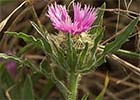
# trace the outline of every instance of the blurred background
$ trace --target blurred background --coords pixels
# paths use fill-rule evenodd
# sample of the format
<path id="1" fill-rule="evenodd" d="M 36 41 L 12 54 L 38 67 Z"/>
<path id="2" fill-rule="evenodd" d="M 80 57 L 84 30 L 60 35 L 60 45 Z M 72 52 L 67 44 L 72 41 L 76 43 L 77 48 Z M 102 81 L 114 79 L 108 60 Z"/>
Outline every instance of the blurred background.
<path id="1" fill-rule="evenodd" d="M 89 95 L 89 100 L 94 100 L 93 98 L 98 95 L 103 88 L 104 86 L 104 80 L 106 76 L 107 72 L 110 78 L 110 82 L 105 94 L 104 100 L 140 100 L 140 75 L 136 74 L 134 69 L 130 69 L 127 64 L 128 63 L 140 69 L 140 59 L 133 58 L 120 55 L 116 55 L 119 57 L 124 61 L 122 62 L 108 57 L 106 63 L 100 66 L 96 72 L 92 72 L 84 76 L 80 82 L 79 87 L 78 98 L 80 99 L 83 95 L 88 93 Z M 9 31 L 24 32 L 31 35 L 38 36 L 33 28 L 30 23 L 30 21 L 32 21 L 37 22 L 32 14 L 31 7 L 32 6 L 37 14 L 38 17 L 41 23 L 46 29 L 49 33 L 52 33 L 57 32 L 52 26 L 49 20 L 45 15 L 47 11 L 47 5 L 56 2 L 59 4 L 64 4 L 68 5 L 72 1 L 70 0 L 32 0 L 32 5 L 25 5 L 18 10 L 9 20 L 8 22 L 0 34 L 0 41 L 1 39 L 0 47 L 0 52 L 4 52 L 9 50 L 16 53 L 22 47 L 26 45 L 22 40 L 12 37 L 6 36 L 4 35 L 4 31 Z M 140 0 L 75 0 L 75 2 L 81 2 L 84 6 L 84 4 L 88 4 L 97 8 L 99 7 L 105 2 L 107 6 L 105 10 L 104 23 L 105 30 L 104 35 L 104 37 L 101 43 L 105 44 L 109 41 L 114 39 L 113 36 L 126 27 L 129 23 L 134 17 L 139 17 L 140 20 Z M 24 0 L 0 0 L 0 22 L 6 18 L 9 14 L 21 4 Z M 133 35 L 129 38 L 129 41 L 125 43 L 122 47 L 122 49 L 126 50 L 140 53 L 140 26 L 139 24 L 135 30 L 135 31 L 139 31 L 139 33 L 135 33 L 134 31 Z M 40 62 L 44 55 L 43 54 L 40 50 L 32 48 L 24 56 L 30 59 L 36 64 Z M 61 100 L 61 95 L 55 86 L 53 86 L 49 91 L 43 94 L 44 96 L 44 100 Z M 42 89 L 45 88 L 50 88 L 46 86 L 47 79 L 45 79 L 42 75 L 36 82 L 36 84 L 34 84 L 34 88 L 35 92 L 38 96 L 38 100 L 39 100 L 39 96 L 41 96 L 41 92 L 39 93 L 37 92 L 42 91 L 46 91 Z M 72 15 L 71 10 L 70 13 Z"/>

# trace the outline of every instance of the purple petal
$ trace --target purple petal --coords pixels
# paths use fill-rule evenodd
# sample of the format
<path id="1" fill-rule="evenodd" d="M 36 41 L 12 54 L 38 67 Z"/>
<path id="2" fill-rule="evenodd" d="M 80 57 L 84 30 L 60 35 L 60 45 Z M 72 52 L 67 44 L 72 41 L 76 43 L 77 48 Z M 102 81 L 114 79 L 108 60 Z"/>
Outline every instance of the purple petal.
<path id="1" fill-rule="evenodd" d="M 6 64 L 6 68 L 9 73 L 12 77 L 16 78 L 17 74 L 16 65 L 16 63 L 12 61 L 10 61 Z"/>
<path id="2" fill-rule="evenodd" d="M 96 19 L 96 12 L 95 8 L 90 7 L 92 6 L 86 5 L 85 4 L 84 8 L 81 8 L 81 4 L 79 3 L 73 3 L 74 16 L 74 20 L 72 23 L 70 16 L 69 16 L 65 6 L 59 5 L 57 5 L 56 3 L 53 5 L 48 6 L 48 15 L 47 15 L 50 19 L 51 20 L 53 25 L 54 25 L 55 29 L 59 30 L 65 33 L 69 33 L 73 35 L 77 34 L 81 34 L 83 32 L 88 31 L 91 27 L 91 26 Z"/>

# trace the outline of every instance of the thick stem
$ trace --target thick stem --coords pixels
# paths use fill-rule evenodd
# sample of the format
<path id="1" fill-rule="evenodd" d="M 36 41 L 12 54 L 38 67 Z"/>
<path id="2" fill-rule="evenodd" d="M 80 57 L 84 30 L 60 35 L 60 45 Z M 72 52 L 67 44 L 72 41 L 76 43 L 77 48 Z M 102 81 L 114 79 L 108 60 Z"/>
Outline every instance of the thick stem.
<path id="1" fill-rule="evenodd" d="M 70 72 L 69 79 L 69 88 L 71 93 L 68 95 L 68 100 L 76 100 L 77 96 L 77 92 L 79 79 L 80 77 L 79 78 L 80 75 L 79 74 L 71 73 Z"/>

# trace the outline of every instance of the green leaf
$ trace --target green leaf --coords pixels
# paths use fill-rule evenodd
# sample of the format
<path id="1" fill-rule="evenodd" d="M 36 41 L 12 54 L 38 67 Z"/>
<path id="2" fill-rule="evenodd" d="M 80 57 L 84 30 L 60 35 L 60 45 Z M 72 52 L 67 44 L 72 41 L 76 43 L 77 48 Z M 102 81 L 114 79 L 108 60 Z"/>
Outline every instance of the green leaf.
<path id="1" fill-rule="evenodd" d="M 51 80 L 52 80 L 54 84 L 55 82 L 55 84 L 59 90 L 63 95 L 65 99 L 67 98 L 69 93 L 70 93 L 70 90 L 64 85 L 66 84 L 63 84 L 60 80 L 56 79 L 58 78 L 56 77 L 54 72 L 52 72 L 52 76 Z"/>
<path id="2" fill-rule="evenodd" d="M 81 68 L 82 64 L 83 65 L 86 58 L 86 56 L 88 49 L 88 43 L 85 43 L 85 48 L 83 49 L 78 57 L 78 60 L 76 66 L 77 68 Z"/>
<path id="3" fill-rule="evenodd" d="M 43 42 L 39 39 L 37 39 L 31 35 L 28 35 L 24 33 L 20 32 L 19 33 L 15 32 L 4 32 L 7 34 L 15 36 L 24 40 L 25 42 L 30 43 L 34 43 L 35 45 L 36 46 L 40 48 L 44 48 Z"/>
<path id="4" fill-rule="evenodd" d="M 45 33 L 37 24 L 32 21 L 29 22 L 32 24 L 32 25 L 41 36 L 45 39 L 45 34 L 43 33 Z"/>
<path id="5" fill-rule="evenodd" d="M 109 76 L 107 75 L 105 79 L 104 87 L 100 93 L 96 98 L 95 100 L 103 100 L 104 95 L 106 90 L 109 83 Z"/>
<path id="6" fill-rule="evenodd" d="M 88 95 L 84 95 L 81 100 L 87 100 L 88 99 Z"/>
<path id="7" fill-rule="evenodd" d="M 6 59 L 7 60 L 11 60 L 16 62 L 20 64 L 23 64 L 29 67 L 30 68 L 31 68 L 37 72 L 39 72 L 38 68 L 37 67 L 33 67 L 35 66 L 28 60 L 24 60 L 12 55 L 8 55 L 4 53 L 0 53 L 0 58 Z"/>
<path id="8" fill-rule="evenodd" d="M 101 10 L 97 12 L 97 18 L 94 23 L 94 25 L 102 25 L 103 23 L 103 18 L 105 11 L 103 10 Z M 106 9 L 106 3 L 105 2 L 101 5 L 100 9 Z"/>
<path id="9" fill-rule="evenodd" d="M 43 74 L 46 78 L 51 79 L 51 69 L 49 68 L 51 68 L 48 61 L 45 59 L 43 59 L 40 64 L 40 69 L 39 69 L 42 75 Z"/>
<path id="10" fill-rule="evenodd" d="M 0 58 L 1 58 L 14 61 L 19 62 L 17 63 L 22 63 L 23 61 L 19 58 L 15 56 L 8 55 L 4 53 L 0 53 Z"/>
<path id="11" fill-rule="evenodd" d="M 45 87 L 43 87 L 42 91 L 41 89 L 41 93 L 42 97 L 41 95 L 41 100 L 45 100 L 47 97 L 48 95 L 49 97 L 49 94 L 53 89 L 55 86 L 55 85 L 51 80 L 47 80 L 47 84 L 46 82 Z M 39 99 L 40 99 L 40 98 L 39 97 Z"/>
<path id="12" fill-rule="evenodd" d="M 97 18 L 94 23 L 94 26 L 99 25 L 99 27 L 91 29 L 89 33 L 90 34 L 95 34 L 96 32 L 97 30 L 98 32 L 98 28 L 99 30 L 102 26 L 103 22 L 104 11 L 105 12 L 104 10 L 101 10 L 97 12 Z M 103 9 L 106 9 L 106 3 L 102 3 L 104 4 L 99 8 Z"/>
<path id="13" fill-rule="evenodd" d="M 9 16 L 0 23 L 0 33 L 4 27 L 13 14 L 24 5 L 27 1 L 25 1 L 15 9 Z"/>
<path id="14" fill-rule="evenodd" d="M 88 43 L 85 44 L 85 49 L 81 52 L 80 59 L 79 58 L 80 66 L 82 64 L 86 57 L 86 55 L 88 48 Z"/>
<path id="15" fill-rule="evenodd" d="M 50 57 L 52 55 L 53 51 L 50 44 L 47 40 L 48 39 L 44 40 L 46 39 L 42 39 L 42 44 L 43 42 L 44 49 L 47 55 L 48 54 Z"/>
<path id="16" fill-rule="evenodd" d="M 112 53 L 126 57 L 135 58 L 136 59 L 140 58 L 140 53 L 136 52 L 129 51 L 127 50 L 119 49 L 116 51 Z M 102 50 L 106 47 L 102 45 L 103 46 L 100 45 L 100 49 L 102 49 Z"/>
<path id="17" fill-rule="evenodd" d="M 96 57 L 96 61 L 93 66 L 93 70 L 96 70 L 97 68 L 98 67 L 102 65 L 102 64 L 106 62 L 105 55 L 101 54 Z"/>
<path id="18" fill-rule="evenodd" d="M 100 42 L 103 37 L 103 29 L 99 28 L 101 29 L 98 29 L 98 31 L 95 35 L 94 44 L 93 48 L 91 49 L 92 55 L 91 59 L 89 59 L 88 63 L 85 65 L 83 64 L 84 67 L 82 68 L 80 72 L 83 72 L 81 73 L 86 72 L 92 69 L 94 70 L 103 63 L 105 62 L 104 55 L 101 55 L 103 54 L 96 56 L 98 57 L 95 56 L 96 54 L 97 49 Z"/>
<path id="19" fill-rule="evenodd" d="M 4 32 L 7 34 L 15 36 L 22 39 L 27 43 L 32 43 L 38 48 L 43 49 L 41 50 L 46 51 L 44 52 L 50 56 L 51 56 L 52 52 L 51 46 L 50 45 L 48 41 L 47 42 L 47 38 L 46 40 L 44 39 L 40 40 L 42 39 L 38 39 L 32 36 L 33 35 L 28 35 L 24 33 L 20 32 L 19 33 L 15 32 Z"/>
<path id="20" fill-rule="evenodd" d="M 22 100 L 28 100 L 26 99 L 31 100 L 36 100 L 34 98 L 33 89 L 31 77 L 30 77 L 28 74 L 24 83 L 23 91 Z"/>
<path id="21" fill-rule="evenodd" d="M 65 51 L 64 50 L 63 51 L 61 47 L 57 47 L 57 46 L 54 42 L 53 44 L 53 40 L 52 42 L 54 47 L 56 51 L 56 59 L 52 59 L 54 60 L 58 60 L 56 61 L 61 69 L 62 66 L 63 68 L 62 69 L 66 71 L 70 70 L 69 69 L 69 68 L 66 64 L 66 60 L 64 59 L 66 59 L 65 55 Z M 58 64 L 58 62 L 59 62 L 59 63 Z"/>
<path id="22" fill-rule="evenodd" d="M 138 18 L 137 18 L 133 20 L 127 27 L 124 31 L 125 32 L 123 32 L 117 36 L 115 40 L 111 42 L 106 45 L 104 50 L 104 54 L 111 52 L 113 52 L 120 48 L 126 41 L 128 38 L 131 33 L 132 35 L 133 30 L 135 26 L 138 22 Z"/>
<path id="23" fill-rule="evenodd" d="M 129 51 L 121 49 L 118 50 L 113 53 L 116 54 L 121 55 L 126 57 L 135 58 L 139 59 L 140 57 L 140 53 Z"/>
<path id="24" fill-rule="evenodd" d="M 52 51 L 50 44 L 49 44 L 46 32 L 44 32 L 44 30 L 37 25 L 37 24 L 32 21 L 30 21 L 30 22 L 37 32 L 43 37 L 42 41 L 45 47 L 45 50 L 49 53 L 50 53 L 51 55 Z"/>
<path id="25" fill-rule="evenodd" d="M 98 67 L 105 62 L 105 56 L 101 54 L 97 56 L 96 59 L 97 60 L 90 60 L 89 64 L 84 67 L 80 70 L 78 71 L 81 73 L 86 73 L 90 71 L 96 70 L 97 68 Z"/>
<path id="26" fill-rule="evenodd" d="M 43 75 L 45 75 L 45 77 L 52 81 L 57 87 L 63 95 L 64 97 L 65 98 L 66 98 L 69 91 L 65 85 L 59 80 L 58 79 L 55 75 L 55 71 L 54 73 L 53 69 L 50 71 L 47 69 L 43 67 L 48 67 L 49 66 L 47 62 L 45 61 L 47 60 L 43 60 L 40 65 L 40 68 L 42 69 L 40 69 Z M 53 85 L 52 84 L 52 86 L 53 86 Z"/>
<path id="27" fill-rule="evenodd" d="M 21 57 L 19 56 L 21 56 L 30 49 L 33 48 L 33 44 L 27 44 L 27 45 L 21 48 L 20 49 L 17 54 L 17 56 Z"/>
<path id="28" fill-rule="evenodd" d="M 92 54 L 94 58 L 99 44 L 101 40 L 102 39 L 104 34 L 103 33 L 103 29 L 99 28 L 96 33 L 95 36 L 93 49 L 92 47 Z"/>

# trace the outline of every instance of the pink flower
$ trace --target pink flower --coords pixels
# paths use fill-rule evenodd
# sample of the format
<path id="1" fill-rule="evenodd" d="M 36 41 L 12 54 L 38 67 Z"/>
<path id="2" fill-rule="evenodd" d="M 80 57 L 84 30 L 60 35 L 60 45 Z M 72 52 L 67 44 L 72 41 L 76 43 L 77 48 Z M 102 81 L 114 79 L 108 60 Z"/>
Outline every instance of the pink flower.
<path id="1" fill-rule="evenodd" d="M 10 61 L 6 64 L 6 68 L 9 74 L 15 79 L 17 75 L 16 63 L 12 61 Z"/>
<path id="2" fill-rule="evenodd" d="M 12 78 L 16 79 L 17 75 L 16 63 L 13 61 L 7 61 L 6 65 L 5 66 L 7 71 L 12 77 Z M 9 55 L 13 55 L 14 54 L 10 51 L 6 51 L 5 53 Z M 0 58 L 0 62 L 1 64 L 4 60 L 5 59 Z"/>
<path id="3" fill-rule="evenodd" d="M 55 28 L 56 29 L 61 31 L 65 33 L 69 33 L 73 35 L 80 34 L 83 32 L 88 31 L 91 27 L 93 23 L 96 19 L 97 15 L 96 17 L 96 12 L 95 8 L 90 7 L 89 5 L 85 5 L 84 8 L 81 8 L 81 4 L 79 3 L 73 3 L 74 16 L 74 20 L 72 21 L 66 9 L 66 6 L 58 5 L 56 3 L 53 5 L 52 3 L 49 7 L 48 5 L 48 12 L 47 16 L 49 17 L 52 22 L 52 23 Z"/>

